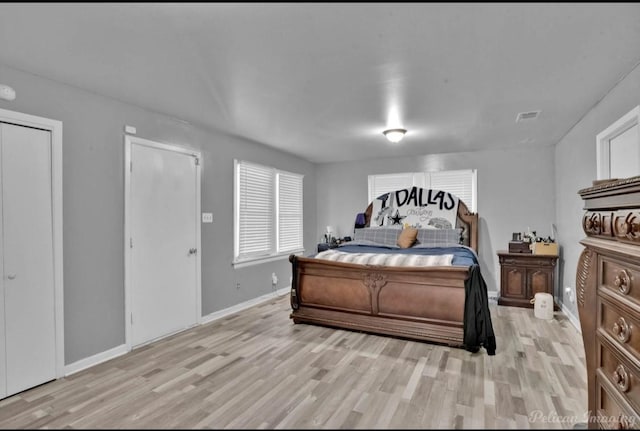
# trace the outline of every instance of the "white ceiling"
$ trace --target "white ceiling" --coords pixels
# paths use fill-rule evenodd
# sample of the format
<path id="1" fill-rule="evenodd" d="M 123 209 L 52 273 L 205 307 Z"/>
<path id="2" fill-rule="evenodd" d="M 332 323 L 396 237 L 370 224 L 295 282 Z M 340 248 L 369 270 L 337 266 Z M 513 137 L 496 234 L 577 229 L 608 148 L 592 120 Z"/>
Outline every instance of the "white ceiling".
<path id="1" fill-rule="evenodd" d="M 640 4 L 627 3 L 251 3 L 5 3 L 0 5 L 0 63 L 46 77 L 214 129 L 281 149 L 316 163 L 434 153 L 555 145 L 573 125 L 640 61 Z M 405 127 L 409 132 L 400 144 L 389 144 L 381 133 L 386 127 Z M 518 112 L 541 110 L 538 120 L 515 123 Z"/>

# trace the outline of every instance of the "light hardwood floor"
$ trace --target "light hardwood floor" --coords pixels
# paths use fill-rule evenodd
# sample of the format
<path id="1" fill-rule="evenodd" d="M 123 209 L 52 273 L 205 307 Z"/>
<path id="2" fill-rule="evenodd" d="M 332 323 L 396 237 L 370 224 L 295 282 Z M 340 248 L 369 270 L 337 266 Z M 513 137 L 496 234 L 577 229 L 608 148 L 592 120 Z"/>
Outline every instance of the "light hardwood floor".
<path id="1" fill-rule="evenodd" d="M 220 320 L 188 330 L 75 374 L 46 384 L 0 401 L 0 428 L 99 428 L 234 428 L 238 429 L 323 428 L 572 428 L 575 423 L 584 422 L 587 407 L 586 374 L 581 336 L 562 313 L 556 312 L 554 320 L 546 321 L 533 317 L 533 310 L 491 305 L 492 320 L 497 341 L 496 356 L 487 356 L 485 349 L 473 354 L 461 349 L 303 324 L 295 325 L 289 319 L 289 297 L 283 296 Z"/>

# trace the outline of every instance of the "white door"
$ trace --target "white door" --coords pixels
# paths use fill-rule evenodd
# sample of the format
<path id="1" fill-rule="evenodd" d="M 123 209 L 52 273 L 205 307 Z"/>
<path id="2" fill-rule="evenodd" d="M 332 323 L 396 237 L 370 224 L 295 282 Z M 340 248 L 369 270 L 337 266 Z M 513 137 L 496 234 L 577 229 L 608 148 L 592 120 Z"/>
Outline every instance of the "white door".
<path id="1" fill-rule="evenodd" d="M 7 396 L 56 378 L 56 331 L 54 296 L 54 265 L 52 207 L 51 133 L 47 131 L 0 122 L 2 235 L 3 280 L 2 287 L 4 331 L 0 341 L 4 354 L 5 367 L 0 371 L 0 375 L 4 374 L 1 391 Z"/>
<path id="2" fill-rule="evenodd" d="M 199 196 L 197 182 L 197 158 L 190 154 L 133 142 L 130 148 L 131 159 L 130 172 L 130 216 L 131 344 L 135 346 L 195 325 L 198 319 L 197 274 L 199 267 L 197 261 Z"/>

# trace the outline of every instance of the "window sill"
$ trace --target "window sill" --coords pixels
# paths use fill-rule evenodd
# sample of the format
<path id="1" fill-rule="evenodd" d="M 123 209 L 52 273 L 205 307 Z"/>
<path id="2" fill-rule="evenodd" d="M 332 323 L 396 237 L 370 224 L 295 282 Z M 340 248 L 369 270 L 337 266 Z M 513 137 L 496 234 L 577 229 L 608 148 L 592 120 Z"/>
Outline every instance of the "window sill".
<path id="1" fill-rule="evenodd" d="M 280 260 L 287 258 L 292 254 L 297 254 L 304 253 L 304 249 L 303 249 L 280 253 L 275 255 L 252 258 L 248 258 L 240 260 L 234 260 L 231 265 L 236 269 L 275 261 Z"/>

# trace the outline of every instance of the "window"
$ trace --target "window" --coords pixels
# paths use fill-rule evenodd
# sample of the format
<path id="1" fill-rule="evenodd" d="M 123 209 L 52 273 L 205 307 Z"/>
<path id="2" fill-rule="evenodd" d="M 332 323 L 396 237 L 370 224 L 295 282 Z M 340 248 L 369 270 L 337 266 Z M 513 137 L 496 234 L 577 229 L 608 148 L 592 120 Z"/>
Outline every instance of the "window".
<path id="1" fill-rule="evenodd" d="M 637 106 L 606 129 L 598 134 L 596 138 L 597 146 L 597 179 L 619 179 L 631 177 L 637 175 L 640 170 L 640 106 Z"/>
<path id="2" fill-rule="evenodd" d="M 236 161 L 235 166 L 234 263 L 236 264 L 276 257 L 303 250 L 303 207 L 302 203 L 303 175 L 282 171 L 269 167 L 243 161 Z"/>
<path id="3" fill-rule="evenodd" d="M 385 193 L 396 190 L 414 186 L 434 189 L 446 191 L 460 198 L 467 206 L 471 212 L 476 212 L 477 198 L 477 188 L 476 183 L 477 171 L 474 169 L 470 170 L 461 170 L 443 171 L 427 173 L 420 172 L 412 173 L 414 172 L 379 175 L 369 175 L 368 180 L 369 202 L 371 202 L 377 197 Z"/>

